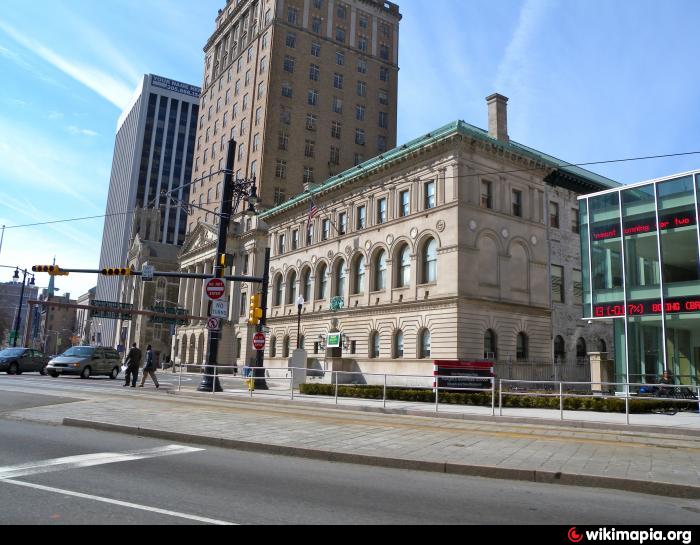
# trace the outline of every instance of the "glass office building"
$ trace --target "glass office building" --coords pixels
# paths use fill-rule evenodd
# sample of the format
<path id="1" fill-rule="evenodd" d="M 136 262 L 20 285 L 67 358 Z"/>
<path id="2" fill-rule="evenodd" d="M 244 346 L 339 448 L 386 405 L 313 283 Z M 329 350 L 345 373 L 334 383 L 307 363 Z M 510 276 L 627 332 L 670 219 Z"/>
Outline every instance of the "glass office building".
<path id="1" fill-rule="evenodd" d="M 644 382 L 657 382 L 664 371 L 669 371 L 680 384 L 697 384 L 700 365 L 700 228 L 698 220 L 700 185 L 700 171 L 697 171 L 580 197 L 580 214 L 584 295 L 584 319 L 589 320 L 613 320 L 615 333 L 615 381 Z"/>

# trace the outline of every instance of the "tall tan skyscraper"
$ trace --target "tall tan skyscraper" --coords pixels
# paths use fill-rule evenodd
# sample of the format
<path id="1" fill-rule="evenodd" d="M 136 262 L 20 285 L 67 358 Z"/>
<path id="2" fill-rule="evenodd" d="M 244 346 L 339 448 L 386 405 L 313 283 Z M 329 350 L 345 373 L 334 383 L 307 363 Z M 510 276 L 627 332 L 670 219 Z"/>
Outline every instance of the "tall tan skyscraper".
<path id="1" fill-rule="evenodd" d="M 318 183 L 396 146 L 399 31 L 400 14 L 398 5 L 386 1 L 356 0 L 229 0 L 216 19 L 216 29 L 205 47 L 206 60 L 195 156 L 194 179 L 190 201 L 213 212 L 219 212 L 222 175 L 207 176 L 224 169 L 227 143 L 232 136 L 238 144 L 235 172 L 239 178 L 257 177 L 263 208 L 278 204 L 303 191 L 304 183 Z M 197 208 L 188 221 L 188 233 L 200 222 L 215 224 L 216 216 Z"/>

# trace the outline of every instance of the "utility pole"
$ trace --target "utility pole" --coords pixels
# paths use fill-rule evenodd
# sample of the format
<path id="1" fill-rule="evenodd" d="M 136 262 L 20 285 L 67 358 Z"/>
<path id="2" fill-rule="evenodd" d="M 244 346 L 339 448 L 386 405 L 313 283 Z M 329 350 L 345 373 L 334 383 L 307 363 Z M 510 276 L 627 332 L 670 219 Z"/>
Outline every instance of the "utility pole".
<path id="1" fill-rule="evenodd" d="M 236 142 L 230 139 L 229 143 L 223 187 L 222 202 L 219 225 L 216 259 L 213 274 L 214 278 L 224 279 L 227 262 L 227 256 L 226 252 L 228 231 L 233 214 L 238 212 L 239 205 L 244 199 L 248 201 L 248 208 L 244 213 L 255 212 L 255 206 L 257 202 L 257 191 L 255 177 L 251 180 L 233 180 L 233 174 L 235 163 Z M 220 331 L 211 331 L 209 335 L 207 361 L 203 378 L 197 391 L 208 392 L 223 392 L 218 377 L 213 377 L 217 364 Z"/>
<path id="2" fill-rule="evenodd" d="M 229 143 L 223 186 L 222 203 L 217 244 L 216 257 L 213 274 L 217 278 L 223 278 L 226 250 L 228 229 L 230 224 L 233 208 L 233 172 L 235 164 L 236 143 L 232 139 Z M 220 331 L 210 331 L 208 341 L 207 365 L 205 369 L 205 373 L 197 391 L 218 392 L 223 391 L 218 378 L 213 376 L 218 357 L 218 352 Z"/>

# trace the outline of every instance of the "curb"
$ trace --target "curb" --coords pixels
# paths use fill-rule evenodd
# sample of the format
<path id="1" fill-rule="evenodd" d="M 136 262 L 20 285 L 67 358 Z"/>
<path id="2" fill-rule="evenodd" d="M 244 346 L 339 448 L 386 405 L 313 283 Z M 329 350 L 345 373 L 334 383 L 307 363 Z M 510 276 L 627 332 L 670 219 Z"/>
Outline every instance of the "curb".
<path id="1" fill-rule="evenodd" d="M 374 456 L 268 444 L 138 427 L 69 418 L 63 420 L 63 426 L 126 434 L 130 435 L 241 451 L 301 458 L 330 462 L 343 463 L 395 469 L 421 471 L 454 475 L 532 482 L 537 483 L 600 488 L 687 499 L 700 499 L 700 487 L 688 485 L 617 478 L 611 477 L 486 466 L 459 464 L 410 459 L 398 459 Z"/>
<path id="2" fill-rule="evenodd" d="M 221 401 L 228 400 L 244 403 L 257 403 L 284 406 L 298 408 L 308 407 L 315 408 L 322 408 L 335 411 L 358 412 L 431 418 L 438 418 L 471 422 L 519 424 L 552 426 L 566 428 L 615 431 L 690 437 L 700 439 L 700 430 L 673 427 L 653 426 L 634 424 L 629 425 L 613 423 L 593 422 L 578 420 L 564 420 L 528 417 L 480 415 L 463 413 L 442 413 L 417 409 L 386 409 L 382 407 L 326 404 L 303 397 L 303 401 L 295 401 L 282 399 L 262 398 L 252 398 L 241 396 L 214 397 L 209 393 L 168 390 L 168 395 L 197 399 L 205 399 Z"/>

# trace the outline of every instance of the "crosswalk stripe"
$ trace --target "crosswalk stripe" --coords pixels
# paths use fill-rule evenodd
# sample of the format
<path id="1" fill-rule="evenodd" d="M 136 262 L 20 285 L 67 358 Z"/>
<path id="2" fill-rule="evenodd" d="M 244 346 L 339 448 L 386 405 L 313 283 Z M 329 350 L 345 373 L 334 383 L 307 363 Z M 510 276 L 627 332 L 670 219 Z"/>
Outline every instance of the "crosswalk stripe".
<path id="1" fill-rule="evenodd" d="M 132 461 L 167 456 L 186 454 L 202 451 L 205 449 L 176 445 L 119 453 L 99 453 L 66 457 L 33 462 L 12 466 L 0 467 L 0 481 L 7 479 L 17 478 L 25 476 L 90 467 L 101 465 Z"/>
<path id="2" fill-rule="evenodd" d="M 113 505 L 155 513 L 214 525 L 222 525 L 235 526 L 238 524 L 174 511 L 162 509 L 156 507 L 143 505 L 117 500 L 51 487 L 7 479 L 2 479 L 0 482 L 33 489 L 49 492 L 106 503 Z"/>

